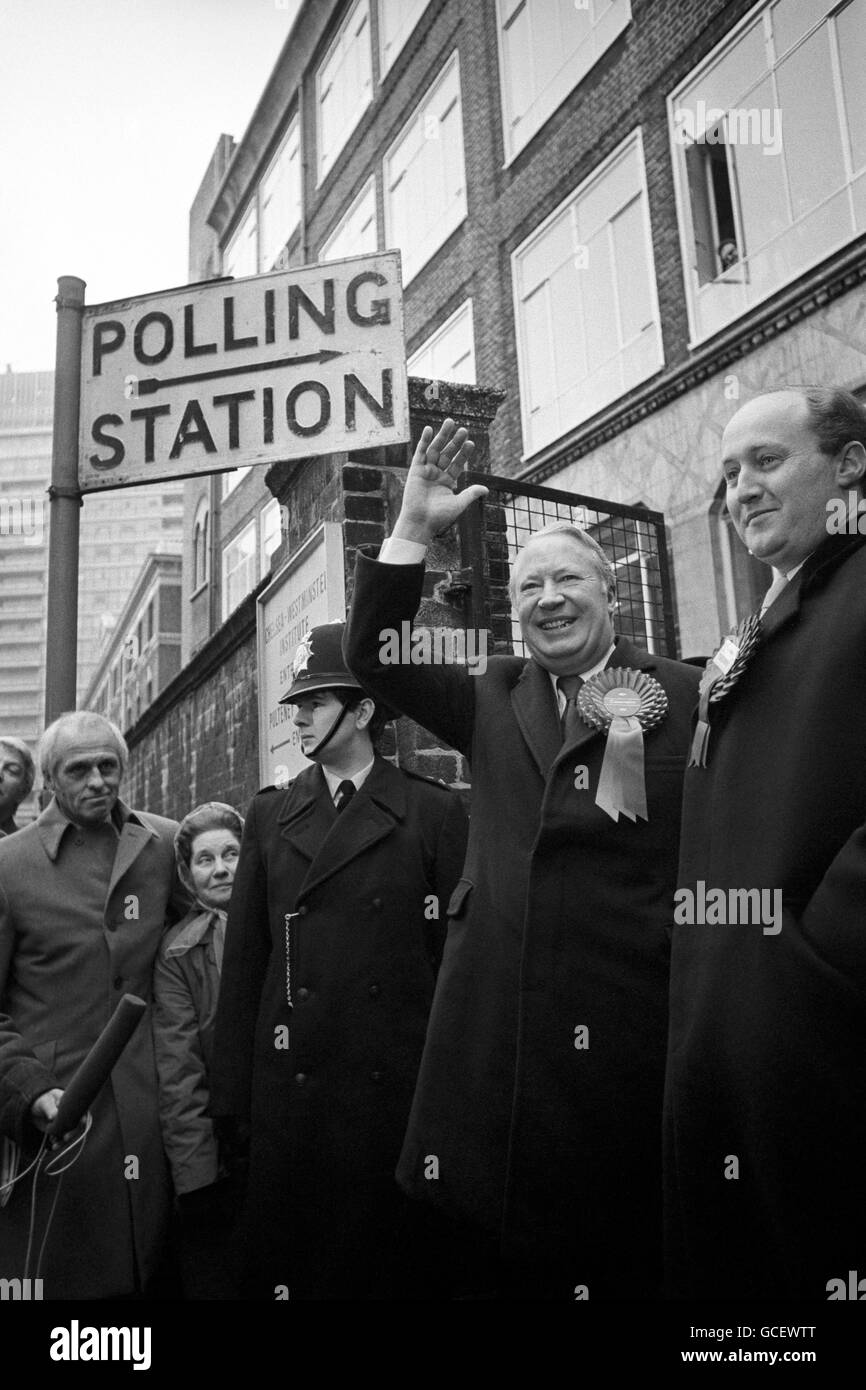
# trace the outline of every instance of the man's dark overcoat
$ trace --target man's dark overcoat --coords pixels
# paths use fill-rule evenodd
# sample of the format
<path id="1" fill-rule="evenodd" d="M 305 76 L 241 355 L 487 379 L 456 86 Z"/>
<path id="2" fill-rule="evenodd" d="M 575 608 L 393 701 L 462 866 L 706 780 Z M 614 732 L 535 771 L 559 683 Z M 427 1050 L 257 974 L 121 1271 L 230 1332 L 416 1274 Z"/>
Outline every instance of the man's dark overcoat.
<path id="1" fill-rule="evenodd" d="M 686 775 L 680 877 L 682 887 L 781 889 L 784 917 L 780 933 L 765 933 L 761 925 L 675 925 L 673 941 L 670 1056 L 666 1101 L 667 1188 L 671 1292 L 682 1297 L 826 1299 L 828 1280 L 866 1271 L 866 711 L 866 544 L 863 537 L 828 537 L 763 617 L 764 638 L 741 678 L 713 712 L 707 767 L 690 769 Z"/>
<path id="2" fill-rule="evenodd" d="M 413 618 L 422 594 L 423 565 L 383 565 L 361 554 L 346 641 L 347 662 L 365 686 L 470 758 L 473 786 L 470 844 L 464 873 L 450 905 L 448 935 L 399 1176 L 406 1191 L 501 1236 L 505 1256 L 553 1269 L 551 1286 L 537 1296 L 573 1298 L 576 1285 L 587 1285 L 590 1298 L 658 1296 L 661 1279 L 661 1125 L 669 956 L 682 780 L 699 671 L 618 641 L 609 665 L 642 669 L 661 683 L 670 702 L 666 720 L 644 738 L 649 821 L 613 820 L 594 803 L 606 739 L 588 726 L 564 747 L 550 675 L 532 659 L 494 656 L 477 677 L 458 666 L 379 665 L 380 633 Z M 428 1178 L 430 1155 L 438 1159 L 438 1178 Z"/>
<path id="3" fill-rule="evenodd" d="M 285 790 L 267 789 L 253 798 L 247 818 L 229 912 L 211 1081 L 212 1114 L 249 1117 L 251 1132 L 247 1203 L 241 1222 L 248 1293 L 273 1299 L 276 1285 L 287 1286 L 290 1299 L 400 1297 L 409 1293 L 401 1257 L 405 1205 L 394 1178 L 420 1059 L 443 939 L 445 907 L 459 877 L 466 849 L 466 818 L 457 796 L 438 783 L 400 771 L 377 755 L 372 771 L 345 810 L 338 815 L 319 766 L 307 767 Z M 286 915 L 291 916 L 287 962 Z"/>
<path id="4" fill-rule="evenodd" d="M 0 1132 L 25 1146 L 23 1168 L 33 1155 L 39 1135 L 27 1118 L 30 1105 L 43 1091 L 66 1085 L 88 1052 L 126 991 L 150 1001 L 153 963 L 166 922 L 179 914 L 188 901 L 176 878 L 173 843 L 176 822 L 117 805 L 122 826 L 108 885 L 81 868 L 86 841 L 52 801 L 36 821 L 0 843 Z M 156 1074 L 149 1015 L 142 1020 L 91 1108 L 93 1125 L 80 1158 L 64 1175 L 42 1266 L 45 1299 L 106 1298 L 134 1293 L 157 1271 L 164 1252 L 170 1203 L 170 1185 L 159 1124 Z M 0 1276 L 22 1277 L 27 1246 L 32 1178 L 24 1178 L 0 1213 Z M 37 1255 L 57 1182 L 44 1176 L 39 1181 L 35 1245 Z"/>

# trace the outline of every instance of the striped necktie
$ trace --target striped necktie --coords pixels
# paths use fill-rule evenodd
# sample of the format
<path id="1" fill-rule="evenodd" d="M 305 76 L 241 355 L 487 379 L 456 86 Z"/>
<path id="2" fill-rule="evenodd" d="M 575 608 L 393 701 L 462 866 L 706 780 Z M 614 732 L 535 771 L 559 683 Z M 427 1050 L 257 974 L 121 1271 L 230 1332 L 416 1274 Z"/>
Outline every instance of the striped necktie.
<path id="1" fill-rule="evenodd" d="M 566 697 L 567 704 L 560 720 L 564 743 L 575 735 L 582 723 L 578 710 L 578 694 L 584 683 L 583 678 L 579 675 L 568 675 L 557 678 L 558 687 Z"/>

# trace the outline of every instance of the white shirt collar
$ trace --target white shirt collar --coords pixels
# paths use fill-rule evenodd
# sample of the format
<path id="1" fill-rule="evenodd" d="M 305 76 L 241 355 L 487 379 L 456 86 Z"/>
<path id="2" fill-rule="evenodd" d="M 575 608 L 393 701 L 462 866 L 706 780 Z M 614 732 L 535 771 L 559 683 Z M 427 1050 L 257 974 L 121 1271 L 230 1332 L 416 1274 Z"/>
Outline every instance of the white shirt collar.
<path id="1" fill-rule="evenodd" d="M 616 646 L 613 641 L 602 659 L 586 670 L 579 672 L 581 678 L 585 681 L 605 668 Z M 564 712 L 567 702 L 566 696 L 558 684 L 558 676 L 552 672 L 548 672 L 552 683 L 559 708 L 560 714 Z"/>
<path id="2" fill-rule="evenodd" d="M 348 780 L 352 781 L 357 792 L 366 779 L 374 766 L 375 754 L 368 764 L 351 778 L 345 779 L 322 766 L 322 770 L 331 796 L 335 801 L 338 788 L 343 780 Z"/>

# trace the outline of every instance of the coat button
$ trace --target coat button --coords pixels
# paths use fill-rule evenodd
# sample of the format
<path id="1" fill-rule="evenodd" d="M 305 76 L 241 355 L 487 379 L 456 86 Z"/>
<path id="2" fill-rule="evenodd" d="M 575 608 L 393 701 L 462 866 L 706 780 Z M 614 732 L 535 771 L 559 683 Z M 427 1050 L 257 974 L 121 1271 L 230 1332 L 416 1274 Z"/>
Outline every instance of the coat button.
<path id="1" fill-rule="evenodd" d="M 307 905 L 301 905 L 297 910 L 297 915 L 302 916 L 307 914 L 308 910 Z"/>
<path id="2" fill-rule="evenodd" d="M 379 997 L 382 988 L 376 983 L 372 983 L 369 988 L 369 993 L 370 997 L 375 998 Z"/>
<path id="3" fill-rule="evenodd" d="M 372 906 L 377 909 L 381 909 L 382 905 L 382 899 L 379 897 L 377 897 L 372 900 Z"/>
<path id="4" fill-rule="evenodd" d="M 310 995 L 310 991 L 305 987 L 301 987 L 297 992 L 297 997 L 299 1001 L 306 1001 Z"/>
<path id="5" fill-rule="evenodd" d="M 111 932 L 117 931 L 117 924 L 110 922 L 106 924 L 106 929 Z"/>
<path id="6" fill-rule="evenodd" d="M 114 978 L 113 985 L 114 989 L 121 989 L 123 985 L 124 981 L 122 976 L 118 976 Z"/>
<path id="7" fill-rule="evenodd" d="M 83 846 L 84 842 L 83 837 L 77 835 L 74 839 L 74 844 L 79 847 Z"/>
<path id="8" fill-rule="evenodd" d="M 382 1079 L 383 1073 L 380 1071 L 376 1070 L 370 1073 L 370 1079 L 374 1082 L 378 1082 Z"/>
<path id="9" fill-rule="evenodd" d="M 307 1075 L 300 1072 L 295 1075 L 294 1079 L 297 1085 L 302 1086 L 306 1084 L 307 1079 Z"/>

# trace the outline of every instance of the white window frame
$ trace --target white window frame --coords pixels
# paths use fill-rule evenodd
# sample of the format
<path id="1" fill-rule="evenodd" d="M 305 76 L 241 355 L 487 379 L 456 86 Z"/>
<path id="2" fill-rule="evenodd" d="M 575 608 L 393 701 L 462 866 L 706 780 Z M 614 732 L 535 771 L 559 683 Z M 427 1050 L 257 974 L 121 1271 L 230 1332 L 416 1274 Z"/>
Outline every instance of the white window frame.
<path id="1" fill-rule="evenodd" d="M 769 15 L 775 0 L 760 0 L 677 85 L 667 97 L 668 126 L 683 277 L 689 328 L 689 348 L 694 349 L 728 328 L 809 270 L 863 233 L 854 230 L 832 246 L 823 248 L 809 261 L 799 266 L 787 278 L 716 325 L 703 332 L 699 329 L 695 267 L 695 237 L 685 158 L 685 148 L 676 137 L 674 115 L 684 92 L 735 48 L 752 27 L 762 26 L 765 52 L 770 50 Z M 807 27 L 797 41 L 796 47 L 820 27 L 832 21 L 835 33 L 829 47 L 835 87 L 827 99 L 835 104 L 837 111 L 845 106 L 839 66 L 835 21 L 844 6 L 828 7 L 831 12 Z M 849 145 L 843 140 L 841 150 L 850 205 L 852 201 L 852 172 Z M 740 222 L 741 210 L 735 198 L 734 214 L 740 246 L 746 245 Z M 767 66 L 767 74 L 775 73 L 779 57 L 777 53 L 772 70 Z"/>
<path id="2" fill-rule="evenodd" d="M 192 534 L 193 584 L 192 595 L 196 594 L 207 585 L 210 579 L 210 537 L 211 519 L 209 503 L 207 498 L 202 498 L 196 510 L 193 523 Z M 201 537 L 201 544 L 203 548 L 203 577 L 199 580 L 199 569 L 198 565 L 199 551 L 199 543 L 196 536 L 200 533 Z"/>
<path id="3" fill-rule="evenodd" d="M 406 260 L 406 248 L 402 247 L 402 283 L 405 288 L 465 220 L 468 214 L 462 94 L 459 53 L 455 48 L 385 153 L 383 159 L 383 184 L 385 215 L 385 244 L 390 247 L 396 243 L 393 225 L 392 200 L 393 192 L 405 176 L 405 169 L 395 181 L 392 176 L 391 162 L 415 123 L 425 126 L 432 106 L 441 88 L 456 70 L 456 97 L 443 114 L 448 114 L 455 102 L 458 107 L 462 183 L 452 211 L 447 219 L 437 215 L 431 225 L 438 227 L 440 234 L 437 240 L 425 248 L 424 258 L 416 264 Z"/>
<path id="4" fill-rule="evenodd" d="M 302 184 L 300 130 L 299 117 L 297 113 L 291 119 L 285 136 L 258 186 L 259 266 L 264 273 L 275 267 L 286 244 L 294 234 L 301 221 L 303 189 Z M 291 202 L 290 219 L 295 218 L 280 234 L 279 245 L 268 246 L 267 208 L 273 197 L 266 200 L 265 191 L 269 180 L 274 176 L 279 179 L 278 168 L 285 157 L 288 166 L 281 176 L 296 182 L 296 199 L 294 198 L 295 186 L 290 187 Z M 292 171 L 292 164 L 296 164 L 296 170 Z"/>
<path id="5" fill-rule="evenodd" d="M 658 358 L 654 367 L 641 380 L 647 380 L 665 365 L 664 346 L 660 313 L 642 133 L 639 125 L 578 185 L 559 204 L 513 251 L 511 257 L 513 306 L 517 342 L 523 448 L 521 459 L 526 460 L 549 448 L 570 432 L 581 427 L 591 416 L 566 424 L 557 435 L 531 447 L 527 442 L 530 437 L 526 366 L 527 350 L 522 315 L 522 300 L 518 290 L 517 259 L 530 248 L 562 214 L 571 205 L 576 202 L 609 172 L 634 144 L 637 152 L 644 213 L 643 223 L 646 255 L 650 276 L 649 297 L 657 334 Z M 622 397 L 617 395 L 598 409 L 604 409 Z M 638 382 L 625 388 L 626 392 L 637 388 Z"/>
<path id="6" fill-rule="evenodd" d="M 258 233 L 259 228 L 256 196 L 254 195 L 244 212 L 235 231 L 226 245 L 222 259 L 223 273 L 238 278 L 244 278 L 249 275 L 258 273 L 259 262 Z M 240 276 L 235 275 L 232 265 L 232 256 L 245 238 L 253 243 L 254 267 L 252 271 L 244 270 Z"/>
<path id="7" fill-rule="evenodd" d="M 604 54 L 632 21 L 630 0 L 625 0 L 626 10 L 616 31 L 609 35 L 603 47 L 598 47 L 597 40 L 600 18 L 593 18 L 589 37 L 592 43 L 592 57 L 588 66 L 582 69 L 576 61 L 579 48 L 566 57 L 557 75 L 563 79 L 548 86 L 549 98 L 544 102 L 544 91 L 537 93 L 523 123 L 515 125 L 511 116 L 505 33 L 521 11 L 526 10 L 538 21 L 537 9 L 563 0 L 496 0 L 496 19 L 503 140 L 505 155 L 503 167 L 507 168 L 543 127 L 570 94 L 589 74 Z M 594 17 L 599 0 L 567 0 L 568 5 L 589 10 Z M 576 70 L 570 76 L 566 73 L 570 62 Z"/>
<path id="8" fill-rule="evenodd" d="M 354 0 L 317 70 L 315 80 L 316 120 L 316 149 L 317 187 L 324 181 L 373 98 L 372 48 L 370 0 Z M 337 135 L 334 147 L 327 151 L 323 150 L 322 127 L 323 104 L 329 88 L 322 92 L 322 74 L 339 49 L 344 49 L 344 59 L 353 40 L 365 44 L 368 69 L 367 79 L 362 85 L 361 94 Z"/>
<path id="9" fill-rule="evenodd" d="M 245 465 L 233 470 L 225 471 L 221 473 L 221 500 L 225 500 L 231 493 L 243 480 L 251 470 L 252 465 Z"/>
<path id="10" fill-rule="evenodd" d="M 317 258 L 319 262 L 333 260 L 338 260 L 360 254 L 364 254 L 371 249 L 360 249 L 356 246 L 335 255 L 332 248 L 344 234 L 359 210 L 372 193 L 372 205 L 374 237 L 374 244 L 372 251 L 379 250 L 378 219 L 376 200 L 375 173 L 364 184 L 346 211 L 334 225 L 320 248 Z"/>
<path id="11" fill-rule="evenodd" d="M 433 373 L 418 370 L 418 365 L 423 355 L 434 351 L 463 318 L 468 319 L 470 344 L 471 372 L 470 377 L 442 378 L 437 379 L 453 380 L 463 384 L 477 384 L 475 350 L 474 314 L 472 297 L 461 304 L 435 332 L 430 335 L 408 359 L 407 368 L 410 375 L 419 375 L 423 377 L 433 377 Z"/>
<path id="12" fill-rule="evenodd" d="M 379 0 L 378 21 L 379 43 L 380 81 L 381 83 L 405 46 L 429 4 L 431 0 Z M 383 12 L 387 3 L 392 3 L 401 15 L 401 22 L 396 30 L 395 40 L 390 47 L 390 52 L 386 51 Z"/>
<path id="13" fill-rule="evenodd" d="M 266 548 L 269 526 L 276 514 L 278 524 L 277 531 L 278 541 L 271 555 L 275 552 L 282 540 L 282 509 L 278 500 L 274 498 L 266 504 L 259 517 L 260 533 L 260 577 L 263 578 L 270 573 L 271 565 L 271 560 Z"/>
<path id="14" fill-rule="evenodd" d="M 222 620 L 224 623 L 256 585 L 257 581 L 256 560 L 256 521 L 251 520 L 225 544 L 222 550 L 222 569 L 221 606 Z M 241 569 L 242 565 L 250 565 L 250 581 L 239 598 L 229 607 L 229 584 L 234 575 Z M 233 549 L 240 546 L 243 541 L 248 541 L 251 536 L 252 542 L 252 551 L 230 570 L 229 565 L 229 556 Z"/>

